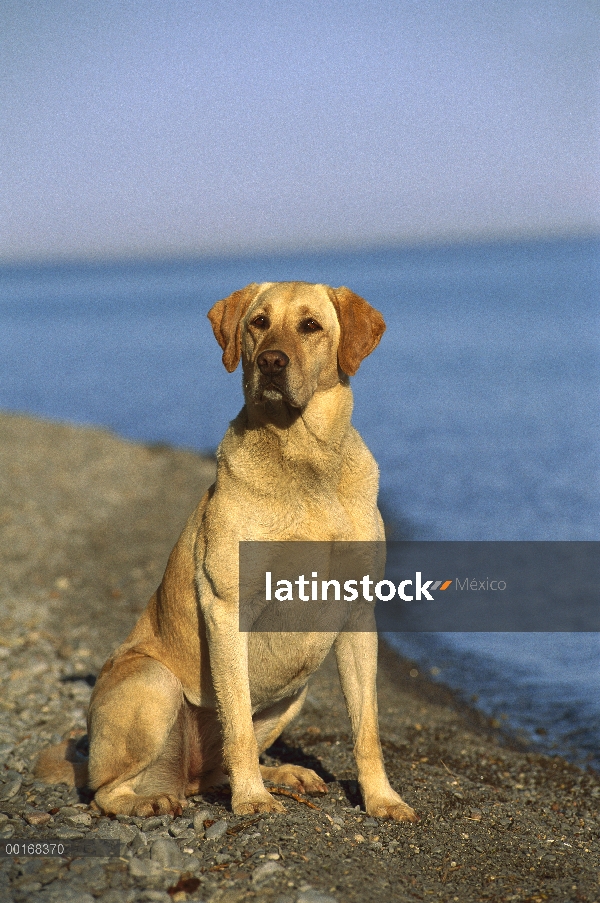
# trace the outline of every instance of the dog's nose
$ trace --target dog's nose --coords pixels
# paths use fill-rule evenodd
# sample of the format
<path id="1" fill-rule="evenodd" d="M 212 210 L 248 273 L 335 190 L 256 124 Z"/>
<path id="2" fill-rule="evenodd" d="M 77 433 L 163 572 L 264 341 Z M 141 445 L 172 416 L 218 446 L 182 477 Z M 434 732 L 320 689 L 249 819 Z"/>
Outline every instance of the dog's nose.
<path id="1" fill-rule="evenodd" d="M 273 376 L 278 374 L 289 364 L 289 357 L 282 351 L 276 350 L 263 351 L 258 357 L 257 362 L 258 366 L 262 374 L 266 376 Z"/>

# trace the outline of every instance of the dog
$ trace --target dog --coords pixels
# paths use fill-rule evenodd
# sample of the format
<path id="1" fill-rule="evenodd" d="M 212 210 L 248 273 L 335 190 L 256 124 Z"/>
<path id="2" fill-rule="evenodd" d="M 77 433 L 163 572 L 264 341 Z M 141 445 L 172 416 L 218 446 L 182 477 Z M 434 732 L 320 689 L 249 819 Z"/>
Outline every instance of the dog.
<path id="1" fill-rule="evenodd" d="M 381 314 L 349 289 L 298 282 L 251 284 L 214 304 L 208 315 L 228 373 L 242 361 L 245 404 L 217 450 L 217 478 L 189 519 L 169 558 L 162 582 L 128 638 L 104 665 L 93 691 L 88 714 L 89 761 L 78 754 L 72 739 L 41 754 L 35 775 L 45 781 L 65 780 L 95 790 L 95 803 L 106 815 L 180 814 L 186 797 L 226 782 L 230 784 L 232 811 L 239 815 L 285 809 L 265 787 L 264 780 L 310 794 L 326 793 L 326 785 L 314 771 L 293 764 L 266 768 L 258 759 L 298 714 L 306 697 L 308 680 L 333 646 L 352 728 L 359 783 L 368 815 L 404 821 L 416 821 L 415 811 L 389 786 L 379 740 L 376 693 L 377 631 L 269 634 L 239 631 L 238 553 L 240 540 L 383 541 L 383 523 L 377 507 L 378 471 L 375 461 L 351 423 L 352 397 L 349 379 L 378 344 L 386 326 Z"/>

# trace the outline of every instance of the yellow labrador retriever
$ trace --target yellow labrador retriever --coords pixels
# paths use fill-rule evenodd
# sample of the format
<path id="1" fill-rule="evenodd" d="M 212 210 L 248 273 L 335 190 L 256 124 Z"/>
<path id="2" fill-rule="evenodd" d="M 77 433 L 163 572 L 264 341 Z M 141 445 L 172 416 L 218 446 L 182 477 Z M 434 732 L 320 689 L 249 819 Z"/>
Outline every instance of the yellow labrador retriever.
<path id="1" fill-rule="evenodd" d="M 271 634 L 240 632 L 238 616 L 238 543 L 243 540 L 383 540 L 383 524 L 377 507 L 378 473 L 376 463 L 351 423 L 352 395 L 348 379 L 377 345 L 386 327 L 380 314 L 347 288 L 293 282 L 252 284 L 215 304 L 208 315 L 229 373 L 242 361 L 245 405 L 230 426 L 217 453 L 217 478 L 188 521 L 169 559 L 162 582 L 130 635 L 103 667 L 92 696 L 88 718 L 89 762 L 77 763 L 72 741 L 41 754 L 37 769 L 38 778 L 90 784 L 97 805 L 107 814 L 145 815 L 180 812 L 185 796 L 229 780 L 234 813 L 275 812 L 285 808 L 266 789 L 263 779 L 309 793 L 326 792 L 326 786 L 314 771 L 293 765 L 261 767 L 258 755 L 270 746 L 302 708 L 309 678 L 334 646 L 353 733 L 358 776 L 368 814 L 414 821 L 415 813 L 390 786 L 384 768 L 378 732 L 376 692 L 377 640 L 376 632 L 304 633 L 282 634 L 275 643 Z"/>

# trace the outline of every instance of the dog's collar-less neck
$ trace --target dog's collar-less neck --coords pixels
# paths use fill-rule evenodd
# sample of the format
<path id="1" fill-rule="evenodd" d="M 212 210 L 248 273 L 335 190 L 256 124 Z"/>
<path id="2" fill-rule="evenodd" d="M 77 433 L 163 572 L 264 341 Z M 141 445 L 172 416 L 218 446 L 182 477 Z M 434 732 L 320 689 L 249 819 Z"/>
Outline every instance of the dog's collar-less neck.
<path id="1" fill-rule="evenodd" d="M 282 412 L 281 418 L 270 418 L 264 407 L 247 400 L 245 407 L 247 429 L 260 431 L 271 439 L 276 439 L 284 447 L 290 446 L 290 436 L 300 434 L 300 449 L 303 443 L 316 444 L 324 449 L 328 447 L 338 452 L 349 429 L 353 405 L 352 391 L 347 383 L 340 383 L 333 388 L 316 392 L 304 409 L 294 409 L 288 406 Z"/>
<path id="2" fill-rule="evenodd" d="M 311 481 L 323 479 L 326 485 L 334 485 L 344 460 L 344 447 L 353 432 L 351 423 L 352 395 L 349 386 L 341 385 L 315 395 L 305 410 L 286 428 L 252 417 L 253 412 L 247 404 L 232 422 L 217 453 L 218 469 L 247 481 L 249 473 L 254 473 L 262 485 L 269 485 L 273 482 L 265 468 L 265 460 L 269 461 L 269 467 L 277 466 L 286 472 L 292 483 L 309 469 Z"/>

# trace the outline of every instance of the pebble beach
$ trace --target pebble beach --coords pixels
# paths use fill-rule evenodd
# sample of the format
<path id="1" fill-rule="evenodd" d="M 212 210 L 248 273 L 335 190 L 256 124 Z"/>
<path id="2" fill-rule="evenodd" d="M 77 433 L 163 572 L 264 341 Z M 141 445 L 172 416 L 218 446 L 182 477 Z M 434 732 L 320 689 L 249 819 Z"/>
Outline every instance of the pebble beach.
<path id="1" fill-rule="evenodd" d="M 130 443 L 104 430 L 66 425 L 5 412 L 0 419 L 0 847 L 61 841 L 67 855 L 0 855 L 0 901 L 14 903 L 34 899 L 43 903 L 166 903 L 170 901 L 308 903 L 411 901 L 561 901 L 600 901 L 600 774 L 516 744 L 496 726 L 380 643 L 379 702 L 382 744 L 390 781 L 421 817 L 416 824 L 396 824 L 366 816 L 358 791 L 348 722 L 333 658 L 312 678 L 302 715 L 263 757 L 266 765 L 290 761 L 316 769 L 329 786 L 327 796 L 316 798 L 284 793 L 285 814 L 234 817 L 226 791 L 191 798 L 181 817 L 105 818 L 93 807 L 89 792 L 37 782 L 32 771 L 39 750 L 67 736 L 79 737 L 84 748 L 86 710 L 95 678 L 110 652 L 124 639 L 160 581 L 169 554 L 188 516 L 214 478 L 215 461 L 184 450 Z M 69 842 L 115 840 L 118 851 L 115 855 L 68 855 Z"/>

